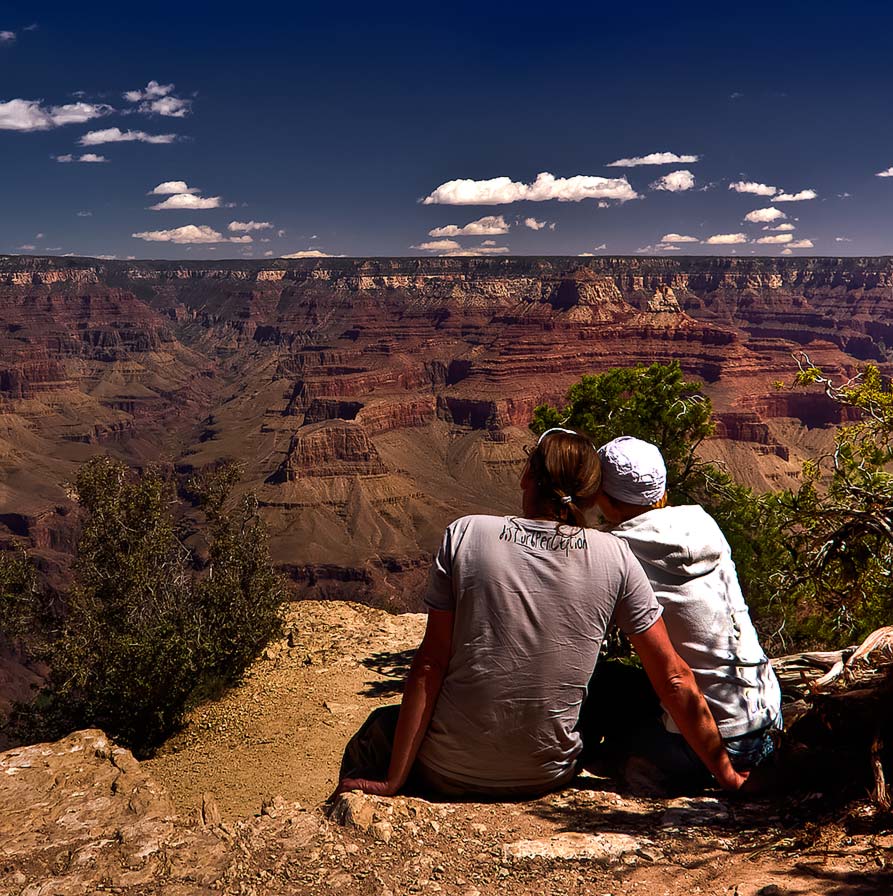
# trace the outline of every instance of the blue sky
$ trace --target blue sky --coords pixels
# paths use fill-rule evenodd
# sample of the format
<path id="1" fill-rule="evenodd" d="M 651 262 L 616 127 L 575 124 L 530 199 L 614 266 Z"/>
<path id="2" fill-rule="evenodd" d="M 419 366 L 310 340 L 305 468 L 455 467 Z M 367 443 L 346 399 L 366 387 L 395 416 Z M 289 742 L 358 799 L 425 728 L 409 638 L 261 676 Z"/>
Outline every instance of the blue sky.
<path id="1" fill-rule="evenodd" d="M 893 175 L 893 133 L 893 55 L 888 51 L 893 9 L 886 3 L 852 2 L 837 12 L 819 3 L 556 4 L 458 3 L 447 4 L 259 4 L 250 8 L 198 2 L 123 8 L 120 4 L 0 3 L 0 251 L 150 258 L 260 258 L 309 252 L 335 255 L 538 254 L 717 254 L 872 255 L 893 253 Z"/>

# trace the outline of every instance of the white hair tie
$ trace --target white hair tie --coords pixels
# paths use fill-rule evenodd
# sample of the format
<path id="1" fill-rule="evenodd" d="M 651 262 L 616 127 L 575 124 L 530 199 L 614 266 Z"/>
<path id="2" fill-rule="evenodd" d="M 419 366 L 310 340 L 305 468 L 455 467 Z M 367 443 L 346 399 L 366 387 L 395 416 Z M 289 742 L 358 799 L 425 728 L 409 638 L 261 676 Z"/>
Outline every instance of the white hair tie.
<path id="1" fill-rule="evenodd" d="M 568 504 L 572 503 L 574 499 L 572 495 L 567 495 L 560 498 L 560 502 L 563 504 Z"/>

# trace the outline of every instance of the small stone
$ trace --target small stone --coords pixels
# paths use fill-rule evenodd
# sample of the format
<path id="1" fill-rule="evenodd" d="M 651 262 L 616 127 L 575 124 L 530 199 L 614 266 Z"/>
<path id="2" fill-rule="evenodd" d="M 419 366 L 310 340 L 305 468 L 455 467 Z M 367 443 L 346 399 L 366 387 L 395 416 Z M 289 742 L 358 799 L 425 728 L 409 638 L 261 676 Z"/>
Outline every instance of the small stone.
<path id="1" fill-rule="evenodd" d="M 221 815 L 217 801 L 213 794 L 209 792 L 205 792 L 202 796 L 201 815 L 201 820 L 204 825 L 209 826 L 215 826 L 221 824 Z"/>
<path id="2" fill-rule="evenodd" d="M 336 801 L 330 812 L 330 818 L 340 825 L 353 827 L 363 831 L 368 831 L 374 823 L 375 807 L 372 801 L 365 795 L 357 791 L 341 794 Z"/>
<path id="3" fill-rule="evenodd" d="M 486 825 L 479 823 L 475 823 L 470 826 L 471 831 L 476 834 L 481 835 L 485 834 L 487 830 Z"/>
<path id="4" fill-rule="evenodd" d="M 391 823 L 387 821 L 377 821 L 372 824 L 370 830 L 374 839 L 381 842 L 388 843 L 392 838 L 394 829 Z"/>

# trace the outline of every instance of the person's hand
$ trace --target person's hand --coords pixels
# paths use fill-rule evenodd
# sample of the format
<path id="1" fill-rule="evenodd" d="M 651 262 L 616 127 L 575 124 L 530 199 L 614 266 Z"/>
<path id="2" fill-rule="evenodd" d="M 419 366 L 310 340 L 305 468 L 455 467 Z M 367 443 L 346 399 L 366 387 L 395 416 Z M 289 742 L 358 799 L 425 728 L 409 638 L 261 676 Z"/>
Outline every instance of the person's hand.
<path id="1" fill-rule="evenodd" d="M 400 788 L 388 781 L 378 781 L 359 778 L 345 778 L 340 781 L 338 786 L 333 795 L 337 796 L 343 793 L 355 790 L 359 790 L 366 794 L 382 796 L 394 796 Z"/>
<path id="2" fill-rule="evenodd" d="M 740 790 L 746 783 L 750 775 L 750 771 L 738 772 L 730 767 L 729 772 L 721 777 L 717 777 L 717 783 L 725 790 L 734 792 Z"/>

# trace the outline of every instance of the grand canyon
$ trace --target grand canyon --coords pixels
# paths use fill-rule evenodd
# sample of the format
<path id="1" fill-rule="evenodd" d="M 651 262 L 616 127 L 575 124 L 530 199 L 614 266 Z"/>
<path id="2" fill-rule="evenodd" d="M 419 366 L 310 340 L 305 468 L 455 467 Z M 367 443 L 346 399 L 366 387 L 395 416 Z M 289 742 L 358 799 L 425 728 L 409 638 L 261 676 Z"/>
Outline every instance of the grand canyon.
<path id="1" fill-rule="evenodd" d="M 701 455 L 724 462 L 736 477 L 760 489 L 792 484 L 804 455 L 827 443 L 839 410 L 818 391 L 776 389 L 773 382 L 791 380 L 799 349 L 834 376 L 850 375 L 869 360 L 893 373 L 893 258 L 579 257 L 328 259 L 207 262 L 104 261 L 86 258 L 0 256 L 0 542 L 28 544 L 49 580 L 62 581 L 76 534 L 69 487 L 80 463 L 102 451 L 137 465 L 162 464 L 182 474 L 234 460 L 243 467 L 242 489 L 255 494 L 270 529 L 273 557 L 302 597 L 352 598 L 390 609 L 417 609 L 419 586 L 445 523 L 468 512 L 512 512 L 517 506 L 517 478 L 534 406 L 560 399 L 580 375 L 619 366 L 678 360 L 687 376 L 701 380 L 716 412 L 717 430 Z"/>

